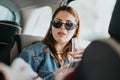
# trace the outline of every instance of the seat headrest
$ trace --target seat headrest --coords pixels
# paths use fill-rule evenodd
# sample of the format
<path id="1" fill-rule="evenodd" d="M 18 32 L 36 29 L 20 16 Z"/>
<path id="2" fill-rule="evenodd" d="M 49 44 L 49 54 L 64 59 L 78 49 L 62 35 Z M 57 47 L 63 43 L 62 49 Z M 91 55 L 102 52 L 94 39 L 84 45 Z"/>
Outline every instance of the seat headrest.
<path id="1" fill-rule="evenodd" d="M 114 8 L 114 9 L 111 20 L 109 27 L 109 31 L 108 31 L 111 36 L 112 37 L 118 41 L 120 42 L 120 0 L 117 0 L 116 4 Z"/>
<path id="2" fill-rule="evenodd" d="M 11 38 L 15 35 L 21 33 L 21 28 L 20 27 L 16 22 L 12 21 L 0 21 L 0 42 L 8 43 Z"/>

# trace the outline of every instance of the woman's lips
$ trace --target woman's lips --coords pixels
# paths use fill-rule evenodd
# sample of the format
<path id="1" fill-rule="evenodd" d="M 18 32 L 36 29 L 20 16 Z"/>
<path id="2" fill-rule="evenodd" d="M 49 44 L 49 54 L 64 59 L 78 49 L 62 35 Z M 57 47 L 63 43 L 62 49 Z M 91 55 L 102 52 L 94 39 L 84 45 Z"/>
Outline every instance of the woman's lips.
<path id="1" fill-rule="evenodd" d="M 58 32 L 58 35 L 63 36 L 66 34 L 62 32 Z"/>

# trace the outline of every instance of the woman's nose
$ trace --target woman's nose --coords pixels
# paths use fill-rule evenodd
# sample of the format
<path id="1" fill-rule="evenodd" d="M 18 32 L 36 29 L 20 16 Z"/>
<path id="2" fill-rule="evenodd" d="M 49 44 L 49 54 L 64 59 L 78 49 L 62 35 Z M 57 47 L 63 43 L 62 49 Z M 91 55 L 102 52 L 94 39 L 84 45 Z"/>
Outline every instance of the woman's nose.
<path id="1" fill-rule="evenodd" d="M 65 28 L 65 24 L 63 23 L 60 28 L 64 30 Z"/>

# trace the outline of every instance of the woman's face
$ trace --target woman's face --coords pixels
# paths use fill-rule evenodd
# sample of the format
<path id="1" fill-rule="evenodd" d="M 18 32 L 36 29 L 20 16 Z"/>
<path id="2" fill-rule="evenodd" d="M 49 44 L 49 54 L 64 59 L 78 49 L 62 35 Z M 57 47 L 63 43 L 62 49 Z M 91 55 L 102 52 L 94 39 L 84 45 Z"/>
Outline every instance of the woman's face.
<path id="1" fill-rule="evenodd" d="M 52 33 L 53 37 L 56 41 L 58 43 L 68 43 L 69 41 L 73 36 L 74 35 L 77 28 L 75 26 L 75 28 L 71 30 L 67 30 L 65 27 L 65 24 L 62 24 L 60 28 L 55 28 L 52 24 Z M 59 11 L 61 12 L 57 12 L 59 13 L 55 16 L 54 21 L 59 21 L 63 23 L 72 23 L 76 25 L 76 20 L 74 16 L 68 12 L 64 11 Z"/>

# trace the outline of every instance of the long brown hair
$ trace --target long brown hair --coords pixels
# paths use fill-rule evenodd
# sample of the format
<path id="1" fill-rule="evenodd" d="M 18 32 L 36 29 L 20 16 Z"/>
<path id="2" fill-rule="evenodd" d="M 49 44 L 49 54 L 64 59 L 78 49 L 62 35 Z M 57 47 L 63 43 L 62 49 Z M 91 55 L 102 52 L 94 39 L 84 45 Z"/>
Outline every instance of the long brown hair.
<path id="1" fill-rule="evenodd" d="M 78 28 L 77 28 L 74 36 L 72 37 L 76 37 L 79 38 L 79 34 L 80 30 L 79 27 L 80 29 L 80 20 L 77 12 L 76 11 L 76 10 L 69 6 L 60 6 L 60 7 L 56 9 L 52 17 L 52 21 L 58 13 L 60 11 L 66 11 L 72 14 L 76 19 L 77 24 Z M 51 31 L 52 27 L 51 23 L 47 33 L 45 37 L 42 41 L 46 43 L 47 46 L 51 52 L 52 55 L 57 59 L 59 64 L 60 64 L 58 56 L 56 52 L 55 46 L 56 42 L 52 35 Z M 62 57 L 64 61 L 67 57 L 67 51 L 68 53 L 71 49 L 71 39 L 68 44 L 63 48 L 63 52 Z"/>

